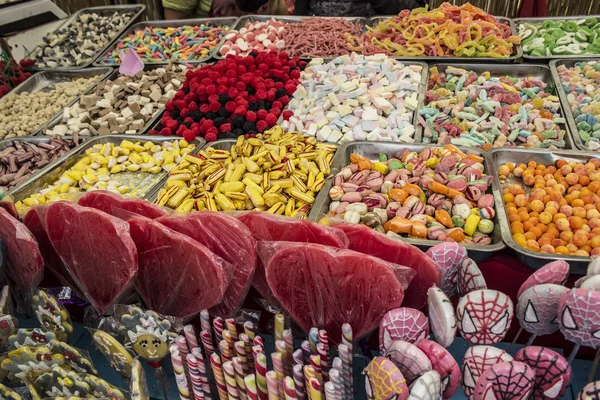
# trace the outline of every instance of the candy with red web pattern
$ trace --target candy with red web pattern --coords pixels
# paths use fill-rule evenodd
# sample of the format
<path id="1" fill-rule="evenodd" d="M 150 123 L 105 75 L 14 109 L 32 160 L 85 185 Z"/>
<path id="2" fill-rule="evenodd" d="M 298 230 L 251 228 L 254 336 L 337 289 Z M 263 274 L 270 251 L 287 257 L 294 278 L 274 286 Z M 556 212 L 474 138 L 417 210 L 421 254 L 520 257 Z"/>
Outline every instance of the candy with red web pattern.
<path id="1" fill-rule="evenodd" d="M 574 342 L 583 346 L 597 348 L 600 344 L 600 292 L 584 289 L 572 289 L 561 297 L 558 316 L 560 329 L 567 340 Z"/>
<path id="2" fill-rule="evenodd" d="M 468 258 L 463 261 L 458 272 L 457 287 L 459 295 L 463 296 L 472 291 L 482 289 L 487 289 L 487 285 L 481 271 L 473 259 Z"/>
<path id="3" fill-rule="evenodd" d="M 436 371 L 431 370 L 425 373 L 418 378 L 410 387 L 410 395 L 408 400 L 439 400 L 442 392 L 440 374 Z"/>
<path id="4" fill-rule="evenodd" d="M 565 283 L 569 274 L 569 265 L 563 260 L 558 260 L 547 264 L 532 274 L 521 286 L 517 296 L 520 297 L 523 292 L 534 285 L 551 283 L 561 285 Z"/>
<path id="5" fill-rule="evenodd" d="M 536 399 L 544 399 L 551 400 L 560 398 L 563 394 L 570 383 L 571 379 L 571 368 L 567 360 L 560 354 L 555 351 L 548 348 L 537 346 L 527 346 L 519 350 L 515 356 L 515 360 L 523 362 L 530 366 L 534 370 L 535 376 L 535 381 L 532 395 Z"/>
<path id="6" fill-rule="evenodd" d="M 493 290 L 483 289 L 469 293 L 460 299 L 457 308 L 457 319 L 459 332 L 464 339 L 474 344 L 494 344 L 499 342 L 503 339 L 510 328 L 511 322 L 514 315 L 514 308 L 511 299 L 503 293 Z"/>
<path id="7" fill-rule="evenodd" d="M 545 335 L 555 333 L 559 328 L 557 316 L 560 298 L 564 293 L 570 291 L 566 287 L 553 284 L 543 284 L 534 286 L 528 289 L 519 297 L 516 309 L 516 314 L 521 326 L 528 332 L 535 335 Z"/>
<path id="8" fill-rule="evenodd" d="M 430 361 L 427 357 L 419 348 L 412 344 L 401 340 L 395 340 L 383 355 L 387 357 L 398 367 L 406 379 L 409 384 L 421 375 L 433 368 Z"/>
<path id="9" fill-rule="evenodd" d="M 391 310 L 385 314 L 380 323 L 379 332 L 380 351 L 384 353 L 394 340 L 402 340 L 411 343 L 415 343 L 422 339 L 429 338 L 429 323 L 427 317 L 420 311 L 413 308 L 403 307 Z"/>
<path id="10" fill-rule="evenodd" d="M 520 400 L 527 399 L 532 391 L 535 378 L 534 371 L 526 364 L 518 361 L 498 362 L 482 374 L 477 381 L 475 392 L 473 396 L 474 400 L 496 399 L 501 400 Z"/>
<path id="11" fill-rule="evenodd" d="M 449 297 L 456 293 L 458 273 L 460 267 L 464 261 L 468 256 L 466 249 L 460 244 L 452 242 L 443 242 L 432 247 L 425 253 L 435 261 L 441 273 L 441 282 L 440 287 Z"/>
<path id="12" fill-rule="evenodd" d="M 416 345 L 429 359 L 432 365 L 432 369 L 440 373 L 443 398 L 446 399 L 451 398 L 460 385 L 461 379 L 461 373 L 459 365 L 452 355 L 443 347 L 434 341 L 422 339 Z"/>
<path id="13" fill-rule="evenodd" d="M 586 385 L 578 395 L 576 400 L 593 400 L 600 399 L 600 381 L 596 381 L 590 383 Z"/>
<path id="14" fill-rule="evenodd" d="M 485 373 L 487 369 L 500 362 L 513 360 L 513 357 L 505 351 L 492 346 L 474 346 L 467 349 L 464 356 L 462 370 L 462 378 L 461 385 L 468 399 L 472 399 L 478 378 Z"/>

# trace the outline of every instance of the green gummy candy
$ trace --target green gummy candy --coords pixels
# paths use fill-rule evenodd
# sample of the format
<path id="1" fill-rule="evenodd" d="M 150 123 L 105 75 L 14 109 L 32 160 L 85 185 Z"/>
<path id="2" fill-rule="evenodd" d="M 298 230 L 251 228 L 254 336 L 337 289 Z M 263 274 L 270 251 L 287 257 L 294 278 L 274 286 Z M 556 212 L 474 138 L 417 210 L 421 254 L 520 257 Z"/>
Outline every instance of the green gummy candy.
<path id="1" fill-rule="evenodd" d="M 395 159 L 391 159 L 388 165 L 388 166 L 390 170 L 398 169 L 402 168 L 402 164 L 399 160 Z"/>
<path id="2" fill-rule="evenodd" d="M 577 126 L 578 129 L 587 132 L 591 131 L 592 127 L 586 121 L 582 121 L 578 123 Z"/>
<path id="3" fill-rule="evenodd" d="M 580 130 L 579 133 L 579 135 L 582 141 L 586 142 L 590 140 L 590 136 L 589 133 Z"/>
<path id="4" fill-rule="evenodd" d="M 382 162 L 386 162 L 387 160 L 387 155 L 383 153 L 380 153 L 379 156 L 379 161 Z"/>

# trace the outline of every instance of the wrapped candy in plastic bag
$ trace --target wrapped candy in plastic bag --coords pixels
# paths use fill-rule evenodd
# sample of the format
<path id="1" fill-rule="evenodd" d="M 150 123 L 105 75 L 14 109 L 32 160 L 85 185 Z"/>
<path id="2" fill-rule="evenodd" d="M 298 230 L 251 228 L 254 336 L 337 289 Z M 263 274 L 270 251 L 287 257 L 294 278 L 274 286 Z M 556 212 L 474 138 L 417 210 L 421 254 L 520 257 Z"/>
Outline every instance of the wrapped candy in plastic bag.
<path id="1" fill-rule="evenodd" d="M 0 397 L 7 400 L 22 400 L 22 397 L 15 391 L 2 384 L 0 384 Z"/>
<path id="2" fill-rule="evenodd" d="M 403 268 L 410 274 L 412 270 L 386 262 L 382 260 L 349 250 L 310 243 L 268 242 L 259 242 L 258 247 L 259 256 L 266 267 L 266 277 L 270 288 L 275 296 L 301 328 L 308 332 L 312 326 L 327 330 L 330 338 L 336 340 L 342 336 L 342 324 L 347 323 L 353 328 L 355 337 L 360 338 L 375 328 L 385 313 L 401 304 L 404 296 L 404 289 L 410 281 L 408 277 L 403 283 L 397 279 L 394 269 Z"/>
<path id="3" fill-rule="evenodd" d="M 146 379 L 144 370 L 142 365 L 138 359 L 134 359 L 132 367 L 132 371 L 130 383 L 130 395 L 132 400 L 148 400 L 150 397 L 148 391 Z"/>
<path id="4" fill-rule="evenodd" d="M 22 297 L 26 299 L 30 297 L 31 293 L 39 284 L 43 276 L 44 261 L 41 254 L 37 241 L 33 235 L 25 225 L 17 220 L 4 209 L 0 207 L 0 238 L 6 247 L 7 253 L 7 260 L 5 269 L 9 278 L 22 293 Z"/>
<path id="5" fill-rule="evenodd" d="M 222 213 L 206 211 L 183 215 L 175 215 L 158 218 L 157 221 L 170 228 L 195 240 L 231 265 L 227 288 L 220 303 L 212 307 L 209 311 L 213 314 L 226 318 L 234 316 L 243 302 L 251 284 L 254 274 L 257 257 L 255 249 L 256 243 L 250 231 L 244 224 L 233 217 Z"/>
<path id="6" fill-rule="evenodd" d="M 195 315 L 203 309 L 211 307 L 220 302 L 227 286 L 225 270 L 230 267 L 227 262 L 193 239 L 183 234 L 177 232 L 154 220 L 135 215 L 127 220 L 130 226 L 132 238 L 137 248 L 139 259 L 139 268 L 136 284 L 137 291 L 149 308 L 163 314 L 184 317 Z"/>
<path id="7" fill-rule="evenodd" d="M 136 247 L 130 235 L 129 225 L 120 219 L 95 209 L 84 207 L 64 201 L 34 207 L 54 249 L 61 259 L 70 277 L 96 310 L 103 314 L 107 313 L 112 305 L 131 287 L 138 268 L 138 256 Z"/>
<path id="8" fill-rule="evenodd" d="M 109 362 L 112 368 L 119 372 L 124 378 L 131 378 L 132 374 L 132 370 L 133 358 L 129 351 L 114 337 L 105 331 L 99 330 L 93 330 L 92 338 L 99 352 L 103 354 Z"/>
<path id="9" fill-rule="evenodd" d="M 73 326 L 67 309 L 53 296 L 49 295 L 43 290 L 38 290 L 32 300 L 33 310 L 42 327 L 47 330 L 55 333 L 58 339 L 62 341 L 67 342 L 70 335 L 73 331 Z"/>
<path id="10" fill-rule="evenodd" d="M 248 212 L 236 214 L 236 218 L 246 225 L 252 233 L 253 237 L 258 241 L 277 241 L 311 243 L 315 243 L 340 248 L 348 248 L 348 241 L 343 232 L 329 228 L 307 220 L 275 215 L 263 212 Z M 253 285 L 266 300 L 274 307 L 279 308 L 279 303 L 270 290 L 266 280 L 264 264 L 259 261 L 257 263 L 253 281 Z"/>
<path id="11" fill-rule="evenodd" d="M 104 190 L 96 190 L 82 195 L 76 203 L 82 206 L 94 208 L 115 216 L 119 217 L 119 213 L 123 211 L 131 213 L 152 219 L 168 215 L 170 213 L 169 209 L 158 206 L 148 201 L 136 198 L 126 197 Z"/>

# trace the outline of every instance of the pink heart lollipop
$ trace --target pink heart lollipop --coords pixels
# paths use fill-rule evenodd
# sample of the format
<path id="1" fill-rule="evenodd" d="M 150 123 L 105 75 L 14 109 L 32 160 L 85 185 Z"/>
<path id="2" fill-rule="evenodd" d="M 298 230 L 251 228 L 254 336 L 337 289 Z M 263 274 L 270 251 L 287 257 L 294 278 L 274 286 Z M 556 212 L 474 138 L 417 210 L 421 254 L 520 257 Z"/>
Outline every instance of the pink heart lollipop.
<path id="1" fill-rule="evenodd" d="M 380 324 L 379 333 L 380 350 L 383 354 L 394 340 L 402 340 L 410 343 L 414 343 L 429 336 L 429 323 L 427 317 L 420 311 L 413 308 L 402 307 L 391 310 L 385 314 Z"/>
<path id="2" fill-rule="evenodd" d="M 507 361 L 512 361 L 513 357 L 505 351 L 492 346 L 475 346 L 467 348 L 463 361 L 461 385 L 468 399 L 472 399 L 475 389 L 477 380 L 484 374 L 487 369 L 500 362 Z"/>
<path id="3" fill-rule="evenodd" d="M 412 344 L 401 340 L 395 340 L 384 354 L 387 357 L 399 368 L 409 384 L 424 373 L 431 370 L 432 366 L 430 361 L 424 353 L 419 348 Z"/>
<path id="4" fill-rule="evenodd" d="M 472 259 L 468 258 L 463 261 L 459 269 L 457 285 L 458 292 L 460 296 L 463 296 L 470 292 L 481 289 L 486 289 L 487 287 L 485 280 L 477 264 Z"/>
<path id="5" fill-rule="evenodd" d="M 400 371 L 393 362 L 384 357 L 375 357 L 364 370 L 365 378 L 365 388 L 368 399 L 392 399 L 403 400 L 407 399 L 409 395 L 409 391 L 404 377 Z"/>
<path id="6" fill-rule="evenodd" d="M 545 284 L 549 283 L 561 285 L 565 283 L 569 273 L 569 265 L 563 260 L 558 260 L 547 264 L 532 274 L 521 286 L 518 292 L 517 299 L 526 290 L 531 287 L 540 284 Z"/>
<path id="7" fill-rule="evenodd" d="M 494 344 L 499 342 L 504 338 L 510 327 L 513 316 L 513 304 L 510 298 L 503 293 L 495 290 L 484 289 L 471 292 L 460 299 L 457 308 L 457 318 L 459 331 L 464 339 L 474 344 Z"/>
<path id="8" fill-rule="evenodd" d="M 557 317 L 558 313 L 558 306 L 562 295 L 570 290 L 565 287 L 554 284 L 543 284 L 533 286 L 523 292 L 518 301 L 516 310 L 516 314 L 521 326 L 528 332 L 534 335 L 545 335 L 555 333 L 559 328 Z"/>
<path id="9" fill-rule="evenodd" d="M 571 379 L 571 367 L 565 358 L 558 353 L 548 348 L 536 346 L 527 346 L 519 350 L 513 359 L 527 364 L 534 370 L 535 376 L 534 390 L 532 394 L 535 399 L 541 399 L 548 400 L 557 399 L 561 397 L 570 383 Z"/>
<path id="10" fill-rule="evenodd" d="M 486 400 L 490 399 L 505 400 L 520 400 L 528 398 L 533 388 L 535 375 L 533 371 L 527 364 L 517 361 L 499 362 L 494 365 L 485 372 L 477 381 L 475 392 L 473 396 L 473 400 Z"/>
<path id="11" fill-rule="evenodd" d="M 459 365 L 451 354 L 443 347 L 434 341 L 423 339 L 416 343 L 416 346 L 427 356 L 431 363 L 432 369 L 436 371 L 440 374 L 442 382 L 441 382 L 444 400 L 452 397 L 452 396 L 457 390 L 461 382 L 461 373 Z"/>
<path id="12" fill-rule="evenodd" d="M 439 268 L 441 275 L 441 282 L 440 287 L 448 296 L 452 296 L 456 292 L 458 272 L 461 265 L 468 256 L 466 249 L 460 244 L 452 242 L 443 242 L 432 247 L 425 253 L 432 258 Z"/>

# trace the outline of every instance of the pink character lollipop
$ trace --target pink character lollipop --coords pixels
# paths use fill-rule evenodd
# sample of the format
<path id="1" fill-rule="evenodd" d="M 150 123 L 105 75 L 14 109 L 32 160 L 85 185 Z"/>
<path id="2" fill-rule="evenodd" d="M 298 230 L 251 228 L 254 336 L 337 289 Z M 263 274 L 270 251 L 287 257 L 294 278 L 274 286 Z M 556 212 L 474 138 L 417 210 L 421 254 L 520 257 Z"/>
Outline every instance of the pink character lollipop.
<path id="1" fill-rule="evenodd" d="M 441 274 L 441 282 L 440 287 L 449 297 L 456 293 L 458 272 L 461 265 L 468 257 L 466 249 L 460 244 L 453 242 L 443 242 L 431 247 L 426 253 L 437 265 Z"/>
<path id="2" fill-rule="evenodd" d="M 461 384 L 468 399 L 472 399 L 476 386 L 477 381 L 487 370 L 487 369 L 500 362 L 507 361 L 512 361 L 513 357 L 503 350 L 492 346 L 474 346 L 467 349 L 463 360 L 462 375 L 462 379 Z"/>
<path id="3" fill-rule="evenodd" d="M 401 340 L 395 340 L 384 354 L 387 357 L 398 367 L 409 384 L 419 376 L 433 368 L 430 361 L 427 357 L 419 348 L 412 344 Z"/>
<path id="4" fill-rule="evenodd" d="M 523 292 L 529 288 L 536 285 L 552 283 L 553 284 L 563 285 L 568 277 L 569 271 L 569 265 L 563 260 L 558 260 L 547 264 L 532 274 L 520 287 L 517 297 L 520 297 Z"/>
<path id="5" fill-rule="evenodd" d="M 436 371 L 428 371 L 422 375 L 414 382 L 410 385 L 410 395 L 408 400 L 439 400 L 442 392 L 440 374 Z"/>
<path id="6" fill-rule="evenodd" d="M 522 328 L 533 335 L 529 338 L 528 346 L 532 343 L 536 336 L 551 334 L 557 331 L 559 327 L 557 318 L 560 299 L 563 294 L 569 291 L 566 287 L 554 284 L 543 284 L 533 286 L 524 291 L 517 301 L 516 314 Z"/>
<path id="7" fill-rule="evenodd" d="M 527 364 L 517 361 L 499 362 L 487 370 L 482 374 L 477 381 L 475 392 L 473 396 L 473 400 L 486 400 L 490 399 L 507 400 L 521 400 L 528 399 L 533 387 L 535 378 L 533 370 Z"/>
<path id="8" fill-rule="evenodd" d="M 510 327 L 513 316 L 513 304 L 509 297 L 499 291 L 493 290 L 484 289 L 471 292 L 460 299 L 457 308 L 457 318 L 459 331 L 464 339 L 474 344 L 494 344 L 500 342 L 505 336 Z"/>
<path id="9" fill-rule="evenodd" d="M 454 393 L 458 390 L 461 382 L 461 371 L 459 365 L 451 354 L 443 347 L 434 341 L 423 339 L 416 343 L 416 346 L 427 356 L 431 363 L 432 369 L 436 371 L 440 374 L 441 380 L 443 398 L 446 399 L 451 398 Z"/>
<path id="10" fill-rule="evenodd" d="M 577 400 L 596 400 L 600 399 L 600 381 L 596 381 L 587 384 L 577 396 Z"/>
<path id="11" fill-rule="evenodd" d="M 487 285 L 481 271 L 475 262 L 472 259 L 468 258 L 463 261 L 459 269 L 457 285 L 458 292 L 460 296 L 464 296 L 470 292 L 481 289 L 487 289 Z"/>
<path id="12" fill-rule="evenodd" d="M 420 311 L 413 308 L 401 307 L 391 310 L 385 314 L 380 324 L 379 334 L 380 350 L 383 354 L 394 340 L 402 340 L 410 343 L 414 343 L 429 336 L 429 323 L 427 317 Z"/>
<path id="13" fill-rule="evenodd" d="M 371 400 L 388 399 L 406 400 L 410 394 L 404 377 L 400 371 L 393 362 L 384 357 L 375 357 L 364 370 L 365 377 L 365 387 L 367 398 Z"/>
<path id="14" fill-rule="evenodd" d="M 524 363 L 531 367 L 535 374 L 535 381 L 532 394 L 535 399 L 553 400 L 561 397 L 570 383 L 571 377 L 571 367 L 565 358 L 558 353 L 548 348 L 536 346 L 528 346 L 520 349 L 516 354 L 514 359 Z"/>
<path id="15" fill-rule="evenodd" d="M 436 341 L 445 347 L 450 346 L 454 340 L 456 334 L 457 322 L 453 306 L 447 295 L 439 288 L 433 287 L 428 290 L 428 304 L 429 318 L 432 332 Z"/>
<path id="16" fill-rule="evenodd" d="M 558 313 L 560 329 L 566 339 L 576 344 L 571 355 L 569 357 L 569 362 L 573 359 L 580 346 L 584 346 L 596 348 L 600 345 L 600 292 L 587 289 L 572 289 L 571 291 L 564 293 L 560 300 Z"/>

